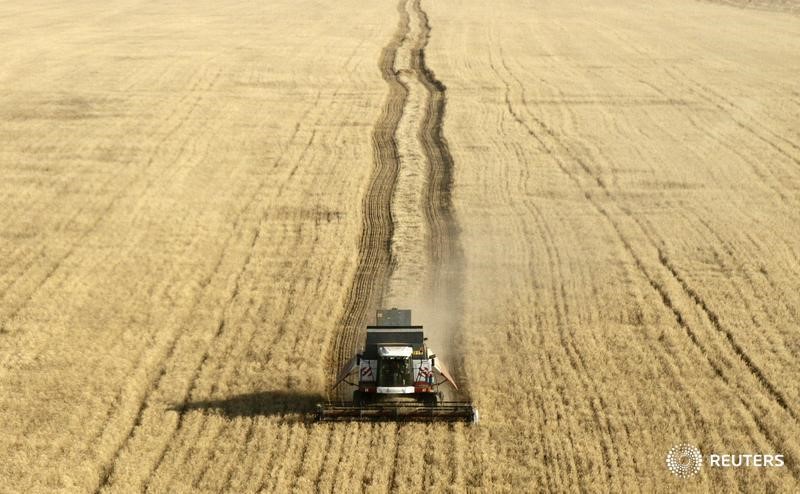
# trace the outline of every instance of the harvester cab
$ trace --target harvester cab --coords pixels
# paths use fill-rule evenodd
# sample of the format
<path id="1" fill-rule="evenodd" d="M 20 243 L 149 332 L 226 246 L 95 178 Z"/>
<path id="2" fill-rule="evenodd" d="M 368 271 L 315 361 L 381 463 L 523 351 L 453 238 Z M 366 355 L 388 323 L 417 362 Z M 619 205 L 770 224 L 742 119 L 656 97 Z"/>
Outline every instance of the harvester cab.
<path id="1" fill-rule="evenodd" d="M 458 421 L 477 422 L 479 412 L 468 402 L 445 402 L 438 386 L 446 383 L 458 390 L 457 384 L 442 362 L 427 345 L 422 326 L 411 325 L 411 310 L 392 309 L 377 311 L 376 325 L 367 327 L 366 341 L 362 351 L 345 364 L 336 379 L 335 386 L 345 383 L 355 386 L 352 402 L 318 404 L 317 414 L 318 420 L 388 420 Z"/>

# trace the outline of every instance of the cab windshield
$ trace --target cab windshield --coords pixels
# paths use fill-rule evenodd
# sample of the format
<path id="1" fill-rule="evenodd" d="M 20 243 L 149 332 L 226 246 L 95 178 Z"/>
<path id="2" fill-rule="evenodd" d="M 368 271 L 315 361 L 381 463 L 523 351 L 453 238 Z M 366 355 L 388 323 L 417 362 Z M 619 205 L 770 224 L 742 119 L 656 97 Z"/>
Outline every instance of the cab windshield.
<path id="1" fill-rule="evenodd" d="M 380 385 L 388 387 L 406 386 L 410 385 L 411 380 L 409 364 L 409 359 L 405 358 L 393 358 L 383 357 L 380 363 Z"/>

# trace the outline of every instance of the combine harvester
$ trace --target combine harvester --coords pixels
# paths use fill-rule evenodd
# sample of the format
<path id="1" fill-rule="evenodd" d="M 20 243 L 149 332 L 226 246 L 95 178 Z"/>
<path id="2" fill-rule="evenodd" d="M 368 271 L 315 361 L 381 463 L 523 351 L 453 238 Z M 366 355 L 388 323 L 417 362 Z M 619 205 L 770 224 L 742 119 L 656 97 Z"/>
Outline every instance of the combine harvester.
<path id="1" fill-rule="evenodd" d="M 467 402 L 453 402 L 443 401 L 443 395 L 439 390 L 439 385 L 447 383 L 457 390 L 457 385 L 443 364 L 426 344 L 422 326 L 411 326 L 411 310 L 377 310 L 376 325 L 367 327 L 365 348 L 345 365 L 337 377 L 334 388 L 344 383 L 359 387 L 353 393 L 353 402 L 325 403 L 317 404 L 317 419 L 323 421 L 424 421 L 463 422 L 477 423 L 479 418 L 477 409 Z M 346 379 L 357 371 L 358 383 L 351 382 Z M 437 375 L 444 379 L 437 383 Z"/>

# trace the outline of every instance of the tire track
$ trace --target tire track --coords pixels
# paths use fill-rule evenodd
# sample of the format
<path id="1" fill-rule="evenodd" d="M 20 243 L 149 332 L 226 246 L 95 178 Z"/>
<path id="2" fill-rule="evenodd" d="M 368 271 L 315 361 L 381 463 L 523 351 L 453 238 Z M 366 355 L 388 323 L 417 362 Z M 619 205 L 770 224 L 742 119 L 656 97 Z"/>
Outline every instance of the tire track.
<path id="1" fill-rule="evenodd" d="M 770 312 L 770 307 L 767 301 L 780 304 L 796 323 L 800 323 L 800 315 L 795 304 L 789 301 L 788 296 L 790 295 L 785 288 L 780 287 L 770 276 L 768 271 L 763 266 L 754 273 L 749 270 L 743 260 L 753 258 L 747 252 L 743 252 L 731 242 L 724 239 L 722 235 L 714 229 L 710 222 L 698 215 L 695 219 L 712 235 L 725 253 L 736 266 L 745 274 L 752 289 L 753 294 L 759 299 L 762 306 L 762 310 L 774 324 L 781 316 Z M 771 288 L 772 294 L 761 293 L 759 286 L 754 277 L 761 277 Z M 751 235 L 746 235 L 749 242 L 757 249 L 762 248 Z"/>
<path id="2" fill-rule="evenodd" d="M 586 163 L 573 153 L 549 127 L 542 121 L 532 116 L 535 123 L 560 147 L 579 165 L 581 170 L 597 185 L 605 196 L 613 200 L 613 197 L 605 184 L 591 169 Z M 659 253 L 659 261 L 672 276 L 681 286 L 686 295 L 702 308 L 705 304 L 699 296 L 678 276 L 676 271 L 667 263 L 661 251 L 639 220 L 633 216 L 629 211 L 623 210 L 639 227 Z M 577 177 L 565 167 L 561 160 L 556 159 L 560 167 L 584 192 L 585 197 L 601 212 L 606 216 L 629 251 L 633 252 L 633 248 L 625 238 L 618 224 L 612 220 L 609 213 L 599 203 L 590 192 L 585 190 Z M 507 93 L 506 98 L 507 108 L 517 122 L 527 129 L 529 134 L 534 137 L 551 155 L 555 157 L 553 150 L 533 131 L 515 111 Z M 787 409 L 785 400 L 771 391 L 775 389 L 773 385 L 767 381 L 761 372 L 748 365 L 748 367 L 783 409 Z M 728 333 L 719 323 L 719 318 L 706 306 L 703 311 L 708 319 L 717 330 L 723 333 Z M 733 350 L 746 363 L 752 361 L 738 344 L 734 344 L 732 339 L 728 338 Z M 644 273 L 644 265 L 640 260 L 638 263 Z M 505 70 L 511 75 L 510 69 L 504 65 Z M 789 413 L 796 419 L 794 412 Z M 521 82 L 516 80 L 517 84 L 522 86 Z"/>
<path id="3" fill-rule="evenodd" d="M 356 270 L 347 294 L 330 358 L 331 380 L 332 384 L 337 371 L 352 355 L 357 345 L 357 338 L 366 322 L 369 310 L 377 308 L 386 289 L 393 265 L 391 247 L 394 227 L 391 209 L 391 202 L 397 179 L 400 163 L 397 147 L 396 133 L 409 91 L 401 81 L 394 66 L 398 50 L 409 31 L 409 18 L 401 1 L 398 7 L 400 18 L 396 31 L 382 51 L 378 65 L 389 91 L 382 111 L 375 125 L 372 136 L 374 167 L 366 192 L 362 199 L 362 230 L 359 244 Z M 341 390 L 340 397 L 344 397 L 345 390 Z"/>
<path id="4" fill-rule="evenodd" d="M 181 340 L 182 332 L 172 336 L 162 358 L 159 362 L 158 370 L 155 374 L 155 378 L 150 382 L 142 395 L 139 405 L 126 435 L 121 441 L 109 459 L 103 462 L 98 485 L 94 492 L 99 493 L 113 483 L 113 475 L 118 461 L 139 428 L 143 424 L 145 412 L 150 404 L 151 398 L 157 391 L 166 377 L 168 364 L 174 358 Z M 230 234 L 226 239 L 217 262 L 202 284 L 206 287 L 218 273 L 225 259 L 230 244 L 235 241 L 236 233 L 240 228 L 240 224 L 246 213 L 254 207 L 263 189 L 270 181 L 270 177 L 265 177 L 258 185 L 237 215 Z M 225 316 L 228 312 L 230 306 L 238 296 L 240 281 L 251 260 L 253 249 L 259 238 L 261 229 L 259 225 L 250 241 L 247 257 L 235 279 L 233 289 L 223 306 L 223 315 L 212 337 L 212 341 L 220 336 L 225 331 Z M 299 135 L 299 123 L 276 159 L 273 168 L 277 167 L 283 160 L 292 144 Z M 302 115 L 300 121 L 304 121 L 319 100 L 321 94 L 317 94 L 315 100 Z M 193 375 L 190 382 L 194 383 L 199 375 L 200 369 L 208 356 L 206 352 L 197 371 Z M 202 294 L 198 294 L 192 305 L 192 311 L 201 302 Z M 191 388 L 191 384 L 187 393 L 191 394 Z"/>
<path id="5" fill-rule="evenodd" d="M 174 341 L 162 363 L 158 376 L 144 394 L 133 423 L 127 435 L 122 441 L 109 462 L 103 467 L 98 487 L 96 488 L 95 493 L 99 493 L 111 484 L 117 463 L 123 452 L 134 437 L 137 430 L 144 422 L 144 414 L 148 407 L 151 395 L 157 391 L 167 373 L 167 365 L 177 350 L 180 337 L 174 339 Z M 247 257 L 235 279 L 233 289 L 224 305 L 223 314 L 210 340 L 215 342 L 226 330 L 226 315 L 238 296 L 240 282 L 250 263 L 254 247 L 260 236 L 260 227 L 250 243 Z M 190 383 L 185 396 L 190 396 L 202 368 L 209 356 L 209 349 L 207 349 L 202 358 L 200 363 L 191 376 Z M 182 427 L 186 415 L 181 413 L 174 433 Z M 156 469 L 163 457 L 163 452 L 159 461 L 151 471 L 151 475 Z"/>
<path id="6" fill-rule="evenodd" d="M 440 329 L 448 339 L 447 343 L 454 349 L 460 346 L 459 330 L 463 308 L 463 283 L 464 261 L 463 250 L 460 240 L 460 230 L 453 206 L 452 193 L 454 182 L 454 161 L 443 131 L 447 100 L 447 88 L 427 65 L 425 51 L 430 38 L 431 28 L 428 16 L 421 6 L 421 0 L 413 0 L 410 4 L 411 12 L 419 24 L 419 35 L 411 51 L 410 66 L 427 93 L 425 110 L 422 116 L 417 137 L 427 164 L 426 181 L 423 187 L 421 206 L 427 229 L 428 278 L 426 282 L 427 299 L 433 301 L 433 306 L 444 315 L 438 317 Z M 450 355 L 454 374 L 459 383 L 461 392 L 469 397 L 469 384 L 464 367 L 463 358 L 453 350 L 443 347 Z"/>
<path id="7" fill-rule="evenodd" d="M 355 276 L 348 291 L 331 358 L 331 382 L 338 370 L 360 344 L 359 337 L 371 311 L 377 309 L 386 297 L 396 269 L 399 264 L 398 253 L 406 254 L 405 245 L 398 244 L 394 238 L 396 225 L 408 227 L 421 212 L 427 234 L 427 264 L 422 268 L 428 278 L 424 281 L 426 294 L 449 314 L 460 314 L 463 261 L 463 254 L 458 238 L 458 227 L 452 204 L 453 160 L 442 130 L 446 104 L 446 87 L 425 64 L 425 51 L 431 28 L 419 0 L 399 0 L 397 7 L 400 19 L 396 31 L 382 52 L 378 65 L 389 92 L 372 136 L 375 168 L 362 203 L 363 224 Z M 392 207 L 400 207 L 394 201 L 404 163 L 413 157 L 400 154 L 399 138 L 401 121 L 405 114 L 407 118 L 405 125 L 416 128 L 416 136 L 403 135 L 406 153 L 420 151 L 427 167 L 423 176 L 403 183 L 403 194 L 410 196 L 421 192 L 421 202 L 409 210 L 409 204 L 403 204 L 402 219 L 392 213 Z M 418 83 L 425 91 L 423 108 L 409 108 L 412 83 Z M 465 386 L 461 362 L 454 362 L 454 371 Z M 458 324 L 458 319 L 449 321 L 447 332 L 453 334 Z M 338 397 L 345 400 L 346 390 L 342 389 Z M 407 297 L 410 293 L 398 293 Z"/>
<path id="8" fill-rule="evenodd" d="M 94 234 L 103 222 L 120 202 L 126 198 L 134 186 L 146 180 L 143 190 L 150 190 L 155 182 L 163 178 L 164 171 L 157 177 L 147 180 L 147 175 L 157 161 L 157 157 L 172 137 L 176 135 L 192 118 L 203 99 L 202 95 L 196 97 L 189 103 L 195 93 L 191 92 L 179 100 L 178 106 L 189 105 L 188 109 L 180 116 L 181 109 L 175 109 L 166 117 L 165 121 L 170 123 L 174 116 L 178 121 L 174 124 L 164 124 L 167 129 L 163 136 L 153 148 L 152 152 L 147 160 L 108 201 L 90 223 L 86 229 L 79 233 L 63 254 L 59 256 L 49 267 L 42 278 L 38 281 L 30 292 L 25 295 L 21 303 L 0 321 L 0 334 L 6 334 L 11 333 L 6 324 L 12 322 L 29 304 L 33 299 L 63 265 L 78 249 L 84 245 L 87 238 Z M 4 289 L 3 296 L 14 288 L 17 283 L 28 279 L 28 272 L 36 266 L 36 259 L 43 257 L 48 247 L 43 247 L 14 282 Z M 81 208 L 63 223 L 69 226 L 78 217 L 91 209 L 92 205 Z M 99 190 L 103 190 L 109 187 L 119 178 L 113 175 L 102 183 Z M 55 198 L 61 198 L 69 187 L 65 185 L 58 190 Z M 178 152 L 178 157 L 191 138 L 189 135 L 182 143 Z"/>
<path id="9" fill-rule="evenodd" d="M 800 17 L 800 7 L 789 1 L 785 0 L 777 2 L 746 0 L 698 0 L 706 3 L 720 5 L 742 9 L 749 9 L 795 15 Z"/>
<path id="10" fill-rule="evenodd" d="M 696 95 L 728 116 L 731 122 L 771 149 L 796 165 L 800 165 L 800 158 L 792 152 L 785 149 L 778 141 L 782 141 L 796 152 L 800 149 L 794 142 L 783 137 L 773 131 L 756 120 L 754 116 L 739 108 L 729 100 L 708 86 L 693 79 L 687 74 L 676 68 L 670 69 L 665 69 L 665 73 L 671 77 L 679 84 L 686 88 L 688 92 Z M 777 177 L 771 167 L 763 166 L 778 184 L 790 193 L 795 192 Z M 771 184 L 766 184 L 772 189 L 788 204 L 789 198 Z M 754 124 L 749 123 L 737 115 L 736 112 L 745 114 Z M 707 133 L 714 139 L 721 142 L 720 138 L 712 133 Z M 760 178 L 766 182 L 762 173 L 754 170 Z M 762 131 L 757 130 L 756 125 L 760 126 Z M 769 134 L 774 140 L 762 134 Z M 736 154 L 740 154 L 737 150 Z"/>
<path id="11" fill-rule="evenodd" d="M 189 410 L 182 408 L 179 412 L 178 424 L 172 432 L 170 438 L 166 443 L 143 485 L 145 490 L 149 489 L 151 481 L 171 451 L 179 451 L 179 465 L 184 465 L 189 458 L 196 462 L 197 460 L 193 445 L 185 447 L 195 436 L 204 436 L 208 425 L 208 417 L 204 416 L 199 419 L 198 432 L 189 432 L 183 435 L 183 439 L 179 445 L 175 444 L 176 438 L 181 436 Z M 220 331 L 213 336 L 212 343 L 208 346 L 189 383 L 189 387 L 184 399 L 190 398 L 196 390 L 201 375 L 208 366 L 207 363 L 212 357 L 211 353 L 214 348 L 223 348 L 221 355 L 234 355 L 244 348 L 248 348 L 258 333 L 254 327 L 249 335 L 240 334 L 235 340 L 228 342 L 224 341 L 224 332 Z M 216 381 L 211 387 L 209 395 L 213 396 L 217 394 L 220 382 L 225 382 L 233 368 L 223 366 L 226 359 L 220 359 L 212 373 L 218 376 Z M 289 290 L 286 306 L 279 321 L 289 321 L 289 315 L 295 313 L 297 309 L 295 302 L 296 287 L 292 286 Z M 285 324 L 280 324 L 268 347 L 270 349 L 265 358 L 268 363 L 272 358 L 272 350 L 285 333 Z M 256 235 L 248 251 L 248 256 L 242 270 L 249 264 L 257 241 L 262 231 L 267 216 L 262 217 L 256 230 Z M 294 234 L 294 241 L 288 250 L 295 251 L 300 240 L 307 237 L 302 230 L 302 223 Z M 298 158 L 298 162 L 303 162 L 316 132 L 312 132 Z M 297 267 L 302 272 L 307 270 L 314 251 L 312 250 L 310 255 Z M 251 436 L 256 423 L 251 422 L 245 436 Z M 238 284 L 226 311 L 238 296 Z M 317 245 L 318 240 L 317 231 L 311 245 Z M 281 185 L 276 196 L 281 196 L 283 189 Z M 290 179 L 294 173 L 294 169 L 287 174 Z M 210 468 L 210 462 L 206 461 L 205 469 Z M 299 131 L 299 123 L 295 129 L 295 134 Z M 319 125 L 318 119 L 311 127 Z M 333 94 L 334 98 L 338 89 Z"/>
<path id="12" fill-rule="evenodd" d="M 380 64 L 385 79 L 390 86 L 390 94 L 385 108 L 373 134 L 374 152 L 377 170 L 373 175 L 367 193 L 364 198 L 364 229 L 360 243 L 357 273 L 348 296 L 349 301 L 343 325 L 346 328 L 358 329 L 366 316 L 366 308 L 376 305 L 375 298 L 381 295 L 390 271 L 391 261 L 390 251 L 392 227 L 391 216 L 389 208 L 399 161 L 394 140 L 394 131 L 403 109 L 405 89 L 399 81 L 393 68 L 396 49 L 404 38 L 408 22 L 401 16 L 400 26 L 392 40 L 382 53 Z M 113 481 L 114 467 L 142 421 L 151 393 L 157 389 L 164 375 L 164 367 L 161 372 L 145 394 L 129 434 L 119 447 L 103 471 L 97 491 L 101 490 Z M 223 312 L 223 318 L 211 337 L 215 342 L 226 330 L 225 316 L 227 309 L 238 296 L 238 283 L 249 262 L 260 232 L 260 227 L 252 240 L 248 255 Z M 349 354 L 353 336 L 346 331 L 338 337 L 339 354 L 345 351 Z M 205 365 L 208 355 L 207 351 L 192 376 L 187 396 L 191 393 L 200 371 Z M 165 447 L 144 484 L 146 489 L 169 447 Z M 174 429 L 173 435 L 182 428 L 185 414 L 180 414 L 177 425 Z M 167 353 L 166 361 L 170 360 L 172 351 Z M 296 127 L 290 143 L 298 132 Z"/>
<path id="13" fill-rule="evenodd" d="M 412 54 L 412 66 L 418 75 L 418 79 L 429 93 L 428 105 L 419 134 L 419 138 L 429 165 L 429 173 L 427 186 L 425 190 L 424 212 L 430 228 L 429 241 L 429 250 L 432 261 L 432 289 L 441 283 L 457 288 L 461 286 L 456 280 L 447 278 L 451 273 L 446 272 L 452 263 L 463 264 L 463 254 L 459 239 L 459 230 L 452 203 L 452 196 L 454 164 L 447 141 L 443 134 L 443 125 L 446 108 L 446 87 L 426 64 L 425 51 L 430 35 L 431 29 L 427 15 L 422 9 L 419 0 L 414 0 L 413 7 L 420 19 L 422 34 Z"/>
<path id="14" fill-rule="evenodd" d="M 390 436 L 394 439 L 394 445 L 391 447 L 393 451 L 391 455 L 392 459 L 390 466 L 390 471 L 387 484 L 388 490 L 392 492 L 398 490 L 397 483 L 397 476 L 398 464 L 401 464 L 401 449 L 400 430 L 399 425 L 395 425 L 394 433 Z"/>
<path id="15" fill-rule="evenodd" d="M 536 218 L 541 230 L 541 236 L 549 262 L 549 268 L 554 280 L 551 289 L 556 327 L 558 331 L 560 343 L 569 362 L 569 365 L 582 389 L 588 408 L 592 410 L 592 416 L 600 433 L 599 452 L 603 460 L 601 467 L 609 469 L 606 475 L 613 489 L 620 489 L 618 484 L 619 480 L 613 477 L 611 472 L 618 471 L 619 458 L 615 456 L 614 436 L 611 432 L 612 427 L 609 418 L 602 412 L 606 408 L 602 398 L 593 391 L 596 387 L 583 355 L 568 335 L 570 308 L 564 282 L 567 278 L 563 271 L 561 259 L 554 241 L 555 237 L 537 206 L 531 201 L 525 200 L 524 205 L 528 212 Z M 507 87 L 505 101 L 508 109 L 515 122 L 523 126 L 527 133 L 536 139 L 542 150 L 549 154 L 553 154 L 545 142 L 540 136 L 534 133 L 512 108 Z M 576 180 L 559 161 L 559 166 L 571 179 Z M 502 66 L 510 73 L 505 63 L 501 49 L 500 57 Z M 492 62 L 491 68 L 500 76 L 499 72 Z M 495 45 L 490 36 L 489 45 Z M 535 237 L 532 233 L 525 237 Z M 603 405 L 598 408 L 598 401 Z"/>
<path id="16" fill-rule="evenodd" d="M 513 118 L 540 144 L 547 154 L 553 158 L 557 165 L 578 188 L 587 200 L 605 219 L 613 229 L 640 272 L 660 297 L 665 307 L 670 310 L 678 324 L 697 348 L 720 379 L 731 389 L 736 389 L 734 379 L 728 375 L 720 364 L 711 358 L 709 351 L 672 297 L 669 290 L 658 277 L 648 270 L 641 256 L 629 241 L 618 221 L 614 220 L 608 209 L 596 198 L 591 189 L 598 188 L 601 196 L 608 199 L 608 206 L 619 209 L 613 196 L 599 176 L 557 136 L 553 130 L 534 115 L 529 115 L 544 136 L 536 132 L 515 109 L 510 98 L 510 85 L 496 69 L 498 76 L 506 86 L 506 106 Z M 743 359 L 740 353 L 746 356 L 743 348 L 726 339 L 733 353 L 742 361 L 748 373 L 754 377 L 768 397 L 796 421 L 797 417 L 793 409 L 789 407 L 781 394 L 776 394 L 774 385 L 770 383 L 758 368 L 747 365 L 749 357 Z M 771 443 L 778 446 L 786 444 L 764 422 L 758 412 L 756 404 L 740 396 L 741 403 L 749 413 L 763 436 Z M 657 262 L 680 287 L 684 296 L 701 309 L 703 305 L 701 298 L 692 296 L 693 290 L 681 280 L 660 257 Z M 638 227 L 653 248 L 660 253 L 658 245 L 639 220 L 629 212 L 622 210 Z M 715 330 L 724 335 L 724 329 L 715 313 L 703 310 L 703 314 Z M 564 160 L 557 155 L 557 148 L 562 149 L 568 157 L 578 165 L 580 171 L 570 170 Z M 503 62 L 503 67 L 520 88 L 524 87 Z M 790 467 L 794 474 L 799 474 L 795 467 Z M 523 94 L 522 105 L 526 103 Z M 554 143 L 549 145 L 548 140 Z M 588 183 L 584 184 L 584 178 Z"/>
<path id="17" fill-rule="evenodd" d="M 248 421 L 248 425 L 243 439 L 240 443 L 244 445 L 245 458 L 257 453 L 252 449 L 255 447 L 253 439 L 254 439 L 255 425 L 255 418 L 251 417 Z M 221 484 L 222 485 L 221 492 L 232 492 L 234 487 L 233 480 L 238 468 L 242 468 L 244 466 L 240 463 L 239 465 L 235 465 L 231 468 L 230 468 Z"/>
<path id="18" fill-rule="evenodd" d="M 323 455 L 320 461 L 320 465 L 312 482 L 315 492 L 322 492 L 322 479 L 326 471 L 326 465 L 330 462 L 332 458 L 337 458 L 341 456 L 341 439 L 335 432 L 335 427 L 328 427 L 325 435 L 323 451 L 324 451 Z"/>
<path id="19" fill-rule="evenodd" d="M 260 480 L 257 488 L 251 492 L 277 492 L 272 485 L 275 479 L 274 475 L 274 471 L 276 467 L 277 460 L 284 452 L 288 450 L 290 440 L 294 433 L 293 429 L 282 424 L 280 426 L 276 426 L 277 432 L 274 442 L 275 447 L 268 449 L 267 453 L 268 459 L 263 463 L 266 467 L 263 469 L 267 471 Z"/>
<path id="20" fill-rule="evenodd" d="M 365 424 L 357 422 L 352 425 L 341 439 L 341 446 L 342 454 L 337 457 L 338 461 L 332 466 L 330 478 L 333 483 L 337 482 L 341 478 L 354 478 L 353 470 L 358 470 L 359 466 L 353 464 L 352 458 L 362 459 L 365 455 L 360 454 L 359 439 L 369 437 L 371 438 L 370 446 L 374 446 L 374 441 L 376 437 L 383 437 L 375 432 L 374 424 Z M 345 488 L 341 492 L 347 492 L 345 484 Z M 335 492 L 335 488 L 330 491 Z M 346 470 L 349 465 L 350 469 Z"/>
<path id="21" fill-rule="evenodd" d="M 183 434 L 187 414 L 191 411 L 185 408 L 179 410 L 179 418 L 178 425 L 173 432 L 171 437 L 144 483 L 144 490 L 148 489 L 153 476 L 163 463 L 171 450 L 180 452 L 178 465 L 182 468 L 190 458 L 192 462 L 199 463 L 198 457 L 202 454 L 206 454 L 205 466 L 201 476 L 205 476 L 205 472 L 210 468 L 211 464 L 210 452 L 196 452 L 194 440 L 199 436 L 206 437 L 211 434 L 207 432 L 209 421 L 208 415 L 204 415 L 199 419 L 198 432 L 194 433 L 190 432 Z M 215 335 L 213 342 L 217 342 L 209 346 L 190 383 L 186 398 L 190 398 L 196 389 L 201 375 L 207 367 L 206 363 L 211 357 L 211 348 L 223 348 L 219 354 L 228 356 L 240 354 L 243 348 L 249 348 L 257 334 L 257 330 L 253 328 L 249 335 L 241 334 L 231 342 L 217 341 L 223 334 Z M 223 366 L 228 359 L 221 358 L 217 363 L 216 367 L 211 373 L 217 377 L 208 394 L 212 396 L 217 395 L 221 383 L 227 381 L 232 368 Z M 296 291 L 293 286 L 289 291 L 285 307 L 279 321 L 289 321 L 289 315 L 298 311 L 295 301 Z M 281 324 L 268 345 L 271 350 L 285 334 L 285 326 Z M 298 271 L 302 272 L 307 270 L 310 261 L 313 257 L 313 249 L 311 253 L 298 267 Z M 300 239 L 305 236 L 301 230 L 295 236 L 290 250 L 293 251 L 298 248 Z M 255 422 L 251 421 L 245 434 L 249 437 L 254 432 Z M 177 440 L 182 434 L 184 438 L 179 444 L 175 444 Z M 272 356 L 270 352 L 266 357 L 267 362 L 271 361 Z M 255 241 L 251 247 L 251 255 L 255 245 Z M 222 434 L 221 429 L 214 434 Z M 312 244 L 316 245 L 317 237 Z M 261 232 L 261 224 L 257 230 Z"/>
<path id="22" fill-rule="evenodd" d="M 664 253 L 662 249 L 658 249 L 659 261 L 679 283 L 685 292 L 702 311 L 717 331 L 723 334 L 736 355 L 745 365 L 778 404 L 793 418 L 798 422 L 798 414 L 789 406 L 784 394 L 770 381 L 761 369 L 751 358 L 729 330 L 721 324 L 719 317 L 715 311 L 709 307 L 704 299 L 687 283 Z"/>

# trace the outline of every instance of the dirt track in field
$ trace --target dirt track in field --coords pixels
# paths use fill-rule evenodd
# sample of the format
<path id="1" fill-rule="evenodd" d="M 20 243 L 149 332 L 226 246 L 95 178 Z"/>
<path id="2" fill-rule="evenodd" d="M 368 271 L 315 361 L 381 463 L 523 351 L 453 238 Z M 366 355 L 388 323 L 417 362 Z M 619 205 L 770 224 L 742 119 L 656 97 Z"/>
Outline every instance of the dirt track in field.
<path id="1" fill-rule="evenodd" d="M 388 89 L 386 101 L 374 129 L 372 141 L 375 164 L 367 191 L 362 202 L 362 227 L 356 272 L 348 292 L 341 320 L 337 325 L 337 333 L 332 354 L 336 357 L 329 366 L 332 377 L 336 376 L 341 366 L 350 359 L 362 343 L 359 339 L 365 326 L 381 304 L 392 269 L 392 238 L 394 227 L 391 209 L 391 204 L 400 165 L 396 134 L 408 94 L 408 90 L 397 77 L 395 66 L 397 51 L 405 39 L 409 26 L 408 13 L 400 8 L 400 20 L 396 31 L 387 46 L 383 48 L 379 62 L 379 69 Z M 347 398 L 345 390 L 340 390 L 342 400 Z"/>
<path id="2" fill-rule="evenodd" d="M 704 1 L 713 2 L 743 8 L 755 9 L 759 10 L 790 13 L 796 15 L 800 14 L 800 3 L 796 0 L 701 0 Z"/>
<path id="3" fill-rule="evenodd" d="M 363 204 L 364 217 L 357 274 L 348 292 L 344 319 L 337 325 L 340 330 L 333 353 L 336 357 L 331 366 L 332 376 L 363 344 L 365 326 L 373 321 L 374 311 L 381 307 L 413 307 L 414 324 L 434 323 L 428 339 L 441 355 L 448 355 L 460 364 L 457 351 L 459 314 L 462 310 L 461 290 L 463 265 L 458 237 L 458 226 L 452 209 L 451 192 L 453 173 L 453 161 L 442 132 L 446 101 L 446 88 L 426 65 L 424 51 L 430 32 L 428 20 L 418 1 L 398 3 L 400 21 L 396 32 L 382 52 L 379 67 L 388 88 L 387 98 L 373 136 L 375 167 Z M 337 398 L 348 399 L 351 389 L 343 386 Z"/>
<path id="4" fill-rule="evenodd" d="M 612 492 L 797 491 L 800 480 L 800 212 L 799 30 L 794 1 L 672 0 L 601 2 L 425 0 L 320 3 L 315 0 L 177 4 L 130 0 L 112 4 L 0 6 L 0 128 L 0 466 L 0 483 L 11 492 Z M 331 377 L 361 344 L 365 328 L 379 306 L 410 307 L 481 413 L 481 424 L 314 424 L 306 414 L 318 400 L 347 397 L 350 389 L 330 390 Z M 707 453 L 783 453 L 785 468 L 704 469 L 688 481 L 672 476 L 663 465 L 668 449 L 685 441 Z"/>

